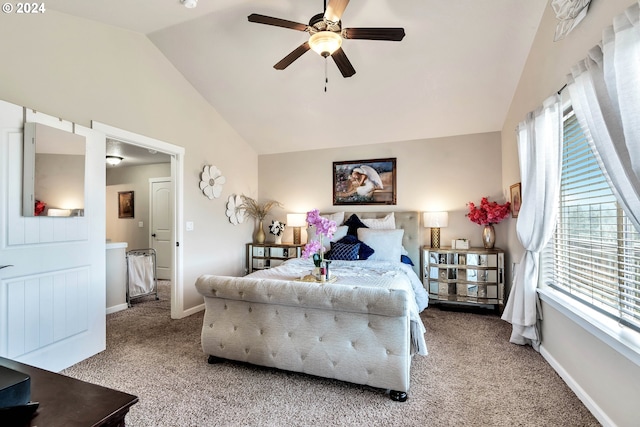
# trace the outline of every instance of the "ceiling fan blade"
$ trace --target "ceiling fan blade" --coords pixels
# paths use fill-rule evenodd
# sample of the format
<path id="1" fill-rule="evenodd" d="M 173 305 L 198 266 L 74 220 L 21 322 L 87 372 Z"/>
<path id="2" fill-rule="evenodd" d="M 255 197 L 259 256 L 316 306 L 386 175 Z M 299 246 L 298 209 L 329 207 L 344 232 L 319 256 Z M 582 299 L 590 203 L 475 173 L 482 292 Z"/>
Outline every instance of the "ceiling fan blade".
<path id="1" fill-rule="evenodd" d="M 403 28 L 345 28 L 342 33 L 343 37 L 347 39 L 363 39 L 372 40 L 395 41 L 400 41 L 405 37 L 405 32 Z"/>
<path id="2" fill-rule="evenodd" d="M 329 21 L 338 23 L 340 21 L 343 13 L 349 2 L 349 0 L 329 0 L 324 14 L 324 18 Z"/>
<path id="3" fill-rule="evenodd" d="M 356 72 L 343 50 L 340 48 L 334 52 L 331 56 L 342 74 L 345 78 L 353 76 Z"/>
<path id="4" fill-rule="evenodd" d="M 256 14 L 252 14 L 247 17 L 249 22 L 259 23 L 269 25 L 292 29 L 300 31 L 307 31 L 308 25 L 304 24 L 277 18 Z"/>
<path id="5" fill-rule="evenodd" d="M 296 60 L 302 55 L 310 49 L 308 41 L 305 41 L 304 43 L 295 49 L 289 54 L 276 64 L 273 67 L 278 70 L 283 70 Z"/>

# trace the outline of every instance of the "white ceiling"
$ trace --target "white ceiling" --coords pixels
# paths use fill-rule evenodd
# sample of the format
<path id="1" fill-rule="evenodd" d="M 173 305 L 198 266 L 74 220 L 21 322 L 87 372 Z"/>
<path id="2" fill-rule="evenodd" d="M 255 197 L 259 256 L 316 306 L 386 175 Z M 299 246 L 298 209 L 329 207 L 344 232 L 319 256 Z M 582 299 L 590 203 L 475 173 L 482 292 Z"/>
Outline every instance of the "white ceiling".
<path id="1" fill-rule="evenodd" d="M 344 79 L 331 59 L 327 60 L 328 86 L 325 94 L 325 60 L 310 50 L 284 71 L 273 70 L 273 65 L 306 40 L 308 35 L 303 32 L 248 22 L 247 15 L 254 13 L 305 23 L 323 9 L 323 0 L 200 0 L 195 9 L 187 9 L 177 0 L 57 0 L 47 8 L 147 34 L 150 39 L 203 96 L 259 154 L 265 154 L 496 131 L 501 129 L 547 1 L 541 0 L 352 0 L 342 16 L 343 27 L 404 27 L 407 36 L 400 42 L 345 40 L 342 47 L 357 72 L 353 77 Z"/>

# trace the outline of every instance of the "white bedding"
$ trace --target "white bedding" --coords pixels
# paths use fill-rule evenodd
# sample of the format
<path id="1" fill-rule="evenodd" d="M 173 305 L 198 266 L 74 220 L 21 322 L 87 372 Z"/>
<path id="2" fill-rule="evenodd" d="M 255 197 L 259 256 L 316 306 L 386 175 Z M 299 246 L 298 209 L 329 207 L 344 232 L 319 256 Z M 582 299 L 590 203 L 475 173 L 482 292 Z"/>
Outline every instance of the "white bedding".
<path id="1" fill-rule="evenodd" d="M 370 287 L 379 287 L 391 289 L 403 289 L 415 297 L 410 303 L 409 311 L 410 313 L 412 346 L 415 353 L 427 355 L 427 347 L 424 338 L 425 328 L 418 314 L 428 306 L 428 295 L 421 282 L 410 265 L 398 262 L 374 261 L 369 260 L 349 261 L 331 261 L 330 268 L 331 275 L 335 275 L 337 279 L 335 283 L 346 285 Z M 310 259 L 295 258 L 287 261 L 276 268 L 261 270 L 250 274 L 250 277 L 283 280 L 295 280 L 309 274 L 313 268 L 313 263 Z M 309 286 L 321 286 L 321 283 L 309 283 Z"/>

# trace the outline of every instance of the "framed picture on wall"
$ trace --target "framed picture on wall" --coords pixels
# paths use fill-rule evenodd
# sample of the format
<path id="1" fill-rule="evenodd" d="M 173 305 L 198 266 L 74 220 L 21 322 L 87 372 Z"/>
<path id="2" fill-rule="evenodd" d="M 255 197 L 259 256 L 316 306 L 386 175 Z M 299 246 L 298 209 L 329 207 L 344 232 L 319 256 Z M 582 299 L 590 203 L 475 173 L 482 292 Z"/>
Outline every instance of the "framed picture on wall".
<path id="1" fill-rule="evenodd" d="M 333 205 L 364 205 L 373 204 L 396 205 L 396 158 L 388 158 L 386 159 L 379 159 L 333 162 Z"/>
<path id="2" fill-rule="evenodd" d="M 521 183 L 517 183 L 510 186 L 510 198 L 511 214 L 513 218 L 517 218 L 518 216 L 521 205 Z"/>
<path id="3" fill-rule="evenodd" d="M 118 192 L 118 218 L 134 218 L 134 191 L 127 191 L 125 192 Z"/>

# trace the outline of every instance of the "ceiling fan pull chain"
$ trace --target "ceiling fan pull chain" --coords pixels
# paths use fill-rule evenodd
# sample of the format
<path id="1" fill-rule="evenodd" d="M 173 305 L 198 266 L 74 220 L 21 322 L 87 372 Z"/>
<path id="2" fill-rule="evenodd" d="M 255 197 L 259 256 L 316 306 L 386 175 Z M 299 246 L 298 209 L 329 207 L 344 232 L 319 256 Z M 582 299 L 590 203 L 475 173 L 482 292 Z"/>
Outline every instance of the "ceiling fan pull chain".
<path id="1" fill-rule="evenodd" d="M 324 90 L 325 94 L 327 92 L 328 76 L 328 72 L 327 57 L 325 57 L 325 85 Z"/>

